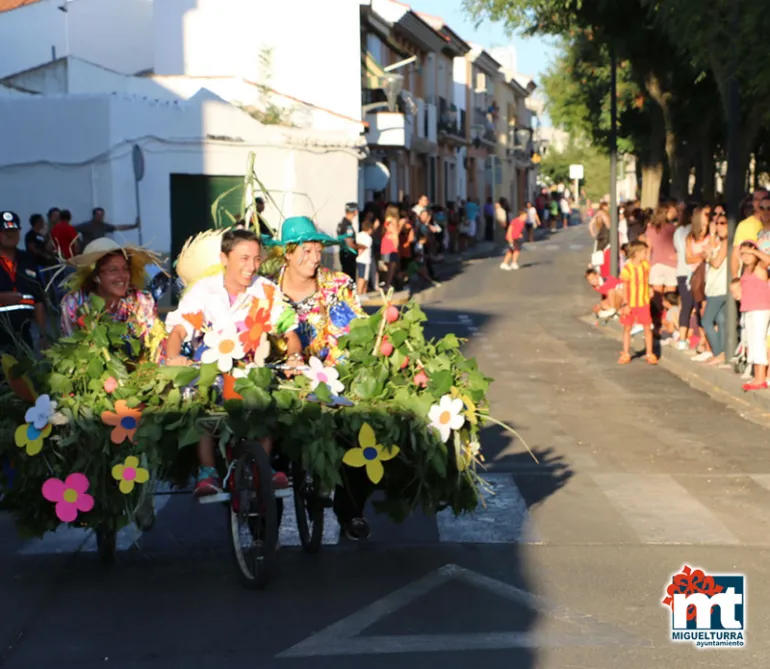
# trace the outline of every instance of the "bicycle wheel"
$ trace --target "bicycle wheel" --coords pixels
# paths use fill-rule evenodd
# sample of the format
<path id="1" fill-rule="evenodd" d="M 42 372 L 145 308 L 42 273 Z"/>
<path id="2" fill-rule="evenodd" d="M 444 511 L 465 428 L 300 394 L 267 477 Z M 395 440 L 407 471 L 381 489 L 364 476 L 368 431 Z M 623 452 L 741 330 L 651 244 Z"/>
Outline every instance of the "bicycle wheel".
<path id="1" fill-rule="evenodd" d="M 323 538 L 324 510 L 323 502 L 317 495 L 312 477 L 308 475 L 299 463 L 292 463 L 292 482 L 294 502 L 298 530 L 303 550 L 308 553 L 316 553 L 320 550 Z"/>
<path id="2" fill-rule="evenodd" d="M 95 530 L 95 534 L 97 546 L 97 552 L 101 563 L 106 566 L 114 564 L 116 556 L 116 532 L 113 530 L 102 529 L 100 528 Z"/>
<path id="3" fill-rule="evenodd" d="M 229 518 L 229 531 L 233 553 L 241 581 L 247 588 L 262 589 L 267 583 L 274 564 L 278 535 L 277 508 L 272 486 L 272 472 L 269 457 L 258 443 L 251 441 L 239 444 L 235 451 L 236 464 L 232 473 Z"/>

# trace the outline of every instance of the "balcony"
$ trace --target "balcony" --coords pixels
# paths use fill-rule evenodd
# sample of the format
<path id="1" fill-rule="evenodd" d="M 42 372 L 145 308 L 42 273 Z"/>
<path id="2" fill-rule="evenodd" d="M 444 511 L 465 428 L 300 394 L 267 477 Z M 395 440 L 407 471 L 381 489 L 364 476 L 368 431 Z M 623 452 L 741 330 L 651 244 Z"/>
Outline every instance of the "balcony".
<path id="1" fill-rule="evenodd" d="M 410 149 L 412 142 L 412 125 L 403 113 L 384 111 L 367 112 L 365 120 L 370 125 L 367 134 L 367 142 L 369 146 L 399 148 Z"/>
<path id="2" fill-rule="evenodd" d="M 445 98 L 440 97 L 438 107 L 438 135 L 440 140 L 449 143 L 465 143 L 467 135 L 466 116 L 465 109 L 457 110 L 454 104 L 450 105 Z"/>
<path id="3" fill-rule="evenodd" d="M 483 142 L 489 145 L 497 145 L 497 136 L 495 126 L 495 121 L 494 114 L 487 109 L 477 108 L 473 109 L 474 119 L 474 125 L 476 129 L 476 137 Z"/>

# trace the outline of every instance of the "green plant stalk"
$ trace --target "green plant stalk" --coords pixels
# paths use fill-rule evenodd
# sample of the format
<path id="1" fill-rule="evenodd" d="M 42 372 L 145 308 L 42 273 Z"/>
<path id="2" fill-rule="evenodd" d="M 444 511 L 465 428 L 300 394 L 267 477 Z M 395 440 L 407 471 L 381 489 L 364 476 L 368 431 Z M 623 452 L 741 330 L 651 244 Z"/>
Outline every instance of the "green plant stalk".
<path id="1" fill-rule="evenodd" d="M 483 420 L 487 420 L 501 427 L 518 438 L 523 444 L 535 462 L 540 465 L 539 461 L 526 442 L 523 438 L 517 431 L 506 424 L 488 415 L 483 415 L 477 412 L 475 415 Z"/>

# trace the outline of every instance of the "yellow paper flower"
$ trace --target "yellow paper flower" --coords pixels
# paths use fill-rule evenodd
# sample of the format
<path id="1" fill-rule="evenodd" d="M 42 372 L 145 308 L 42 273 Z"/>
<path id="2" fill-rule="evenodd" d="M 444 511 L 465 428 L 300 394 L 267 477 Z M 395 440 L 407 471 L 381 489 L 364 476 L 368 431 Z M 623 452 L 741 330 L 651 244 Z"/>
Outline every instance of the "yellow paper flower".
<path id="1" fill-rule="evenodd" d="M 400 450 L 395 444 L 386 450 L 384 446 L 377 444 L 373 429 L 369 424 L 364 423 L 359 433 L 359 447 L 350 448 L 343 456 L 343 462 L 347 465 L 353 467 L 365 467 L 368 478 L 375 484 L 379 483 L 384 474 L 384 468 L 382 462 L 390 460 L 398 454 Z"/>
<path id="2" fill-rule="evenodd" d="M 49 422 L 42 430 L 38 430 L 32 423 L 25 423 L 17 428 L 15 432 L 15 443 L 20 448 L 26 448 L 27 455 L 32 456 L 39 454 L 42 449 L 44 439 L 48 437 L 52 430 L 52 426 Z"/>
<path id="3" fill-rule="evenodd" d="M 139 460 L 134 456 L 128 456 L 125 460 L 123 464 L 117 464 L 112 469 L 112 475 L 115 480 L 119 481 L 119 489 L 124 494 L 130 494 L 133 490 L 136 484 L 145 484 L 149 479 L 149 473 L 147 469 L 139 467 Z"/>

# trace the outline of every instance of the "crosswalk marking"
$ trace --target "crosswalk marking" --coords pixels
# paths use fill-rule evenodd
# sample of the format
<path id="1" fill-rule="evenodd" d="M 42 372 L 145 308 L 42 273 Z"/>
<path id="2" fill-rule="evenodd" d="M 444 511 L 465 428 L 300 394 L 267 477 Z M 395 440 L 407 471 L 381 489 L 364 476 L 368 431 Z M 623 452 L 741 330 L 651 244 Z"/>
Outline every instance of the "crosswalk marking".
<path id="1" fill-rule="evenodd" d="M 567 460 L 586 479 L 581 487 L 575 477 L 564 496 L 554 500 L 552 512 L 567 502 L 564 512 L 568 517 L 571 509 L 579 509 L 567 530 L 545 516 L 538 526 L 516 481 L 522 476 L 528 491 L 533 477 L 549 475 L 534 467 L 512 473 L 496 472 L 481 474 L 494 494 L 485 494 L 485 505 L 473 513 L 455 517 L 451 510 L 444 510 L 428 523 L 435 523 L 434 542 L 455 544 L 578 543 L 634 542 L 643 545 L 767 545 L 763 524 L 754 525 L 742 517 L 734 498 L 713 496 L 712 489 L 664 474 L 601 473 L 591 454 L 574 454 Z M 97 551 L 96 541 L 92 530 L 62 527 L 56 532 L 23 544 L 15 553 L 21 556 L 37 556 Z M 192 502 L 187 496 L 160 494 L 154 497 L 158 519 L 152 541 L 147 536 L 147 545 L 163 546 L 167 535 L 172 546 L 178 510 Z M 297 547 L 300 543 L 292 497 L 285 501 L 280 535 L 281 546 Z M 340 543 L 340 529 L 332 509 L 325 509 L 323 544 L 332 547 Z M 117 551 L 130 551 L 141 534 L 133 525 L 118 533 Z M 770 474 L 741 475 L 757 483 L 754 494 L 761 495 L 770 488 Z M 617 521 L 597 524 L 590 514 L 602 508 L 613 510 Z M 756 497 L 751 503 L 763 519 L 764 498 Z M 554 443 L 566 443 L 569 437 L 554 437 Z M 730 523 L 731 515 L 736 515 L 735 523 Z M 411 537 L 399 545 L 409 545 Z M 187 515 L 184 522 L 196 517 Z M 590 511 L 581 516 L 580 509 Z"/>
<path id="2" fill-rule="evenodd" d="M 483 474 L 482 477 L 489 485 L 493 494 L 487 494 L 485 499 L 486 507 L 478 510 L 474 513 L 456 517 L 451 510 L 445 510 L 436 515 L 440 542 L 492 544 L 528 542 L 537 542 L 531 523 L 529 512 L 525 501 L 517 487 L 512 474 Z"/>
<path id="3" fill-rule="evenodd" d="M 641 541 L 648 544 L 692 544 L 733 545 L 741 543 L 724 525 L 718 518 L 670 476 L 665 474 L 630 474 L 614 473 L 608 474 L 592 473 L 591 477 L 632 528 Z"/>

